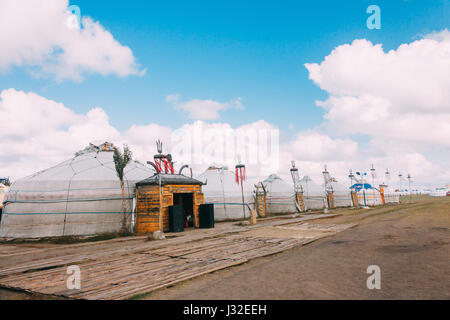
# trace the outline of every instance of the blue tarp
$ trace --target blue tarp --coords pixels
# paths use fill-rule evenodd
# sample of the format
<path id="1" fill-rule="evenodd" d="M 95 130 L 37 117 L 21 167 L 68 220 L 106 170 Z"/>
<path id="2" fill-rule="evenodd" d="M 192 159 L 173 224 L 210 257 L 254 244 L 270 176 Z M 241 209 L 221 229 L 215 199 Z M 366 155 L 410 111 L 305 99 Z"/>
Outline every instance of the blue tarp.
<path id="1" fill-rule="evenodd" d="M 363 183 L 358 183 L 353 185 L 349 188 L 355 190 L 358 192 L 362 189 L 373 189 L 378 190 L 377 188 L 373 188 L 371 184 L 366 183 L 362 184 Z"/>

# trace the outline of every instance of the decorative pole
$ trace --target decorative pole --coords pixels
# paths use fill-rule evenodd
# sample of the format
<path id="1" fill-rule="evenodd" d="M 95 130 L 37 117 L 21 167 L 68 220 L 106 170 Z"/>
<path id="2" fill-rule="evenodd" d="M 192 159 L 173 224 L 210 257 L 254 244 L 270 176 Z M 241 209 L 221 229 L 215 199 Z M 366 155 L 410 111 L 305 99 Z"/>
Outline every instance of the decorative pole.
<path id="1" fill-rule="evenodd" d="M 295 202 L 298 210 L 301 212 L 301 208 L 299 202 L 298 204 L 298 199 L 297 194 L 299 191 L 302 195 L 303 193 L 303 191 L 301 185 L 299 187 L 299 177 L 298 168 L 296 168 L 295 163 L 295 161 L 291 161 L 292 167 L 290 170 L 290 171 L 294 186 L 294 192 Z M 302 196 L 302 200 L 304 203 L 303 198 L 303 194 Z M 305 210 L 304 205 L 303 206 L 303 210 Z M 299 208 L 300 206 L 300 210 Z"/>
<path id="2" fill-rule="evenodd" d="M 373 164 L 372 165 L 372 166 L 370 170 L 371 172 L 372 180 L 372 184 L 373 196 L 375 200 L 375 198 L 376 193 L 375 192 L 374 181 L 376 177 L 376 171 Z"/>
<path id="3" fill-rule="evenodd" d="M 243 211 L 244 221 L 246 217 L 245 214 L 245 204 L 243 188 L 243 180 L 244 182 L 246 178 L 245 175 L 245 165 L 240 163 L 239 164 L 235 166 L 236 182 L 237 184 L 241 184 L 242 203 L 243 207 Z"/>
<path id="4" fill-rule="evenodd" d="M 389 186 L 390 184 L 390 178 L 391 178 L 390 174 L 389 169 L 386 169 L 385 176 L 386 186 L 388 189 L 387 188 L 387 193 L 389 198 L 389 202 L 391 200 L 390 198 L 390 194 L 391 194 Z"/>
<path id="5" fill-rule="evenodd" d="M 367 174 L 368 173 L 363 172 L 356 172 L 357 175 L 361 177 L 360 182 L 362 186 L 364 202 L 364 207 L 367 207 L 367 203 L 366 199 L 365 188 L 366 182 L 364 178 Z"/>
<path id="6" fill-rule="evenodd" d="M 348 177 L 349 177 L 351 181 L 350 188 L 350 194 L 352 201 L 353 206 L 355 202 L 354 199 L 354 193 L 357 201 L 358 198 L 356 189 L 357 188 L 353 189 L 353 180 L 355 176 L 354 175 L 351 168 L 350 170 L 349 168 L 349 173 Z"/>
<path id="7" fill-rule="evenodd" d="M 328 188 L 328 184 L 330 181 L 330 175 L 328 171 L 327 170 L 327 165 L 324 166 L 324 171 L 322 172 L 324 179 L 324 185 L 326 201 L 325 202 L 325 210 L 326 208 L 326 207 L 331 208 L 330 203 L 329 192 Z M 326 213 L 327 209 L 323 212 Z"/>
<path id="8" fill-rule="evenodd" d="M 159 229 L 162 235 L 163 231 L 162 213 L 163 207 L 162 184 L 162 177 L 163 169 L 165 174 L 175 174 L 174 170 L 172 158 L 171 154 L 163 154 L 163 143 L 159 140 L 156 141 L 157 151 L 159 153 L 154 155 L 154 162 L 150 161 L 147 161 L 147 164 L 151 165 L 155 170 L 158 175 L 159 195 Z M 184 167 L 182 167 L 180 171 L 180 173 Z"/>
<path id="9" fill-rule="evenodd" d="M 295 161 L 291 161 L 292 167 L 290 170 L 292 179 L 294 184 L 294 189 L 296 189 L 296 187 L 298 184 L 299 179 L 299 175 L 298 170 L 295 165 Z"/>
<path id="10" fill-rule="evenodd" d="M 408 173 L 407 177 L 409 186 L 409 195 L 410 203 L 412 202 L 411 191 L 411 180 L 412 178 L 410 174 Z"/>
<path id="11" fill-rule="evenodd" d="M 161 175 L 161 171 L 160 169 L 158 173 L 159 183 L 159 198 L 160 202 L 159 211 L 159 229 L 161 233 L 162 231 L 162 204 L 163 206 L 162 199 L 162 188 Z M 162 153 L 162 143 L 159 139 L 156 143 L 157 145 L 157 151 L 160 156 Z M 157 161 L 154 162 L 158 163 Z"/>
<path id="12" fill-rule="evenodd" d="M 327 195 L 328 191 L 328 183 L 329 183 L 331 179 L 329 178 L 331 178 L 329 172 L 327 170 L 327 165 L 324 166 L 324 171 L 322 172 L 324 179 L 325 192 Z"/>
<path id="13" fill-rule="evenodd" d="M 349 173 L 348 177 L 350 178 L 351 182 L 351 188 L 353 185 L 353 180 L 354 176 L 352 172 L 352 169 L 349 169 Z"/>

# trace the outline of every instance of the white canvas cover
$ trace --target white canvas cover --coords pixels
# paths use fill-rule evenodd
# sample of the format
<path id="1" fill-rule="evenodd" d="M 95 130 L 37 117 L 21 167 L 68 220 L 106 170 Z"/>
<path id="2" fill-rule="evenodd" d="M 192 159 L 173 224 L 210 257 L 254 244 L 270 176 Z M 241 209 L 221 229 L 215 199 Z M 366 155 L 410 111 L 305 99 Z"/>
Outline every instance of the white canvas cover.
<path id="1" fill-rule="evenodd" d="M 379 190 L 373 188 L 367 189 L 362 188 L 357 194 L 358 194 L 358 201 L 359 205 L 364 206 L 377 206 L 382 205 L 382 201 L 381 196 Z"/>
<path id="2" fill-rule="evenodd" d="M 88 235 L 120 231 L 123 214 L 120 181 L 116 174 L 112 149 L 105 150 L 105 145 L 97 146 L 91 145 L 68 160 L 53 167 L 14 182 L 6 196 L 0 228 L 0 237 L 17 238 L 31 238 L 74 235 Z M 125 169 L 125 195 L 129 220 L 133 209 L 132 205 L 135 192 L 135 183 L 154 174 L 154 170 L 136 161 L 131 161 Z"/>
<path id="3" fill-rule="evenodd" d="M 220 165 L 212 165 L 204 172 L 194 178 L 208 184 L 202 186 L 202 191 L 204 195 L 204 203 L 214 203 L 214 216 L 216 221 L 239 219 L 245 218 L 243 210 L 241 186 L 236 183 L 235 178 L 235 173 Z M 244 187 L 245 216 L 248 220 L 250 216 L 250 212 L 249 208 L 254 208 L 253 188 L 251 182 L 245 179 L 243 187 Z"/>
<path id="4" fill-rule="evenodd" d="M 341 183 L 334 181 L 330 182 L 327 186 L 329 191 L 333 192 L 335 206 L 338 207 L 351 207 L 352 205 L 351 191 L 350 188 Z"/>
<path id="5" fill-rule="evenodd" d="M 3 202 L 7 192 L 9 191 L 9 187 L 1 183 L 0 184 L 0 210 L 3 206 Z"/>
<path id="6" fill-rule="evenodd" d="M 447 184 L 447 186 L 446 187 L 442 187 L 436 188 L 428 195 L 435 197 L 444 197 L 446 196 L 448 191 L 450 191 L 450 189 Z"/>
<path id="7" fill-rule="evenodd" d="M 326 202 L 326 198 L 325 189 L 321 186 L 316 183 L 308 176 L 304 176 L 300 181 L 299 179 L 299 185 L 301 185 L 303 189 L 303 197 L 305 204 L 307 210 L 318 210 L 323 209 L 327 206 Z"/>
<path id="8" fill-rule="evenodd" d="M 400 194 L 393 189 L 389 187 L 384 187 L 384 191 L 385 203 L 387 204 L 396 203 L 400 203 Z"/>
<path id="9" fill-rule="evenodd" d="M 283 180 L 278 176 L 276 174 L 272 174 L 262 182 L 267 192 L 266 196 L 267 204 L 267 209 L 269 213 L 296 213 L 298 212 L 295 201 L 295 195 L 294 186 L 289 184 Z"/>

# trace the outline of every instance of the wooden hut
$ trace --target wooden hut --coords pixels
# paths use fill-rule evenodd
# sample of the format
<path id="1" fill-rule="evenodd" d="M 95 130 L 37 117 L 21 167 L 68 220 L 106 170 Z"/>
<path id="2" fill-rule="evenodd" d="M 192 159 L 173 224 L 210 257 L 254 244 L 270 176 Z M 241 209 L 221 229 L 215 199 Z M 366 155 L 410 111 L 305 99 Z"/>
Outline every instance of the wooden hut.
<path id="1" fill-rule="evenodd" d="M 165 232 L 169 231 L 169 207 L 175 205 L 179 205 L 183 206 L 183 214 L 185 222 L 185 227 L 199 227 L 199 206 L 204 203 L 204 196 L 202 192 L 202 182 L 192 178 L 179 174 L 172 174 L 158 173 L 151 177 L 141 181 L 136 184 L 136 206 L 137 228 L 137 233 L 146 233 L 160 230 L 160 220 L 161 222 L 161 229 Z"/>

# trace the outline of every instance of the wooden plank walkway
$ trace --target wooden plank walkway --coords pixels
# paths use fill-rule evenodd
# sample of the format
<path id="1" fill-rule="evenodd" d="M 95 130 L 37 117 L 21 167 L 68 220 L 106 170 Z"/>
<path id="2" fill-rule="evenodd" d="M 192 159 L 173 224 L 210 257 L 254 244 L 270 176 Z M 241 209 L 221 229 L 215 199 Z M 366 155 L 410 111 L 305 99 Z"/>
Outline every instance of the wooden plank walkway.
<path id="1" fill-rule="evenodd" d="M 170 238 L 163 241 L 146 241 L 146 237 L 134 237 L 120 238 L 95 242 L 53 246 L 45 248 L 30 248 L 31 245 L 18 245 L 0 244 L 0 277 L 11 274 L 60 266 L 80 263 L 86 260 L 97 259 L 114 254 L 138 252 L 150 248 L 164 247 L 176 243 L 181 243 L 201 240 L 255 229 L 266 226 L 282 225 L 301 222 L 315 219 L 336 216 L 332 215 L 315 214 L 294 218 L 265 221 L 252 226 L 237 226 L 236 223 L 218 223 L 214 229 L 197 229 L 178 234 L 175 238 Z"/>
<path id="2" fill-rule="evenodd" d="M 114 255 L 107 258 L 79 264 L 82 276 L 81 281 L 83 287 L 79 290 L 68 290 L 66 284 L 67 277 L 65 266 L 50 269 L 11 275 L 0 279 L 1 285 L 9 287 L 21 288 L 32 291 L 48 294 L 60 295 L 74 298 L 93 299 L 121 299 L 126 298 L 136 293 L 147 292 L 210 272 L 246 262 L 250 259 L 283 251 L 297 245 L 301 245 L 303 241 L 298 239 L 294 241 L 285 239 L 274 242 L 265 239 L 231 235 L 213 239 L 188 243 L 171 245 L 163 248 L 118 256 Z"/>
<path id="3" fill-rule="evenodd" d="M 78 246 L 80 253 L 56 256 L 35 260 L 25 260 L 23 264 L 10 268 L 1 269 L 0 285 L 29 291 L 80 299 L 124 299 L 136 294 L 148 292 L 211 272 L 247 262 L 252 259 L 278 253 L 308 243 L 317 239 L 349 228 L 354 225 L 327 228 L 327 233 L 322 233 L 315 238 L 310 236 L 305 237 L 285 238 L 264 237 L 251 235 L 251 231 L 254 226 L 244 228 L 238 227 L 239 232 L 230 231 L 210 232 L 208 237 L 198 237 L 192 234 L 189 241 L 175 238 L 164 241 L 151 241 L 135 240 L 123 242 L 111 242 L 112 248 L 95 252 L 88 246 Z M 81 290 L 67 290 L 67 266 L 77 264 L 81 270 Z M 302 232 L 301 225 L 305 220 L 291 219 L 282 223 L 275 221 L 267 222 L 266 227 L 285 225 L 287 222 L 292 229 L 299 228 L 298 232 Z M 18 253 L 13 250 L 14 258 Z"/>

